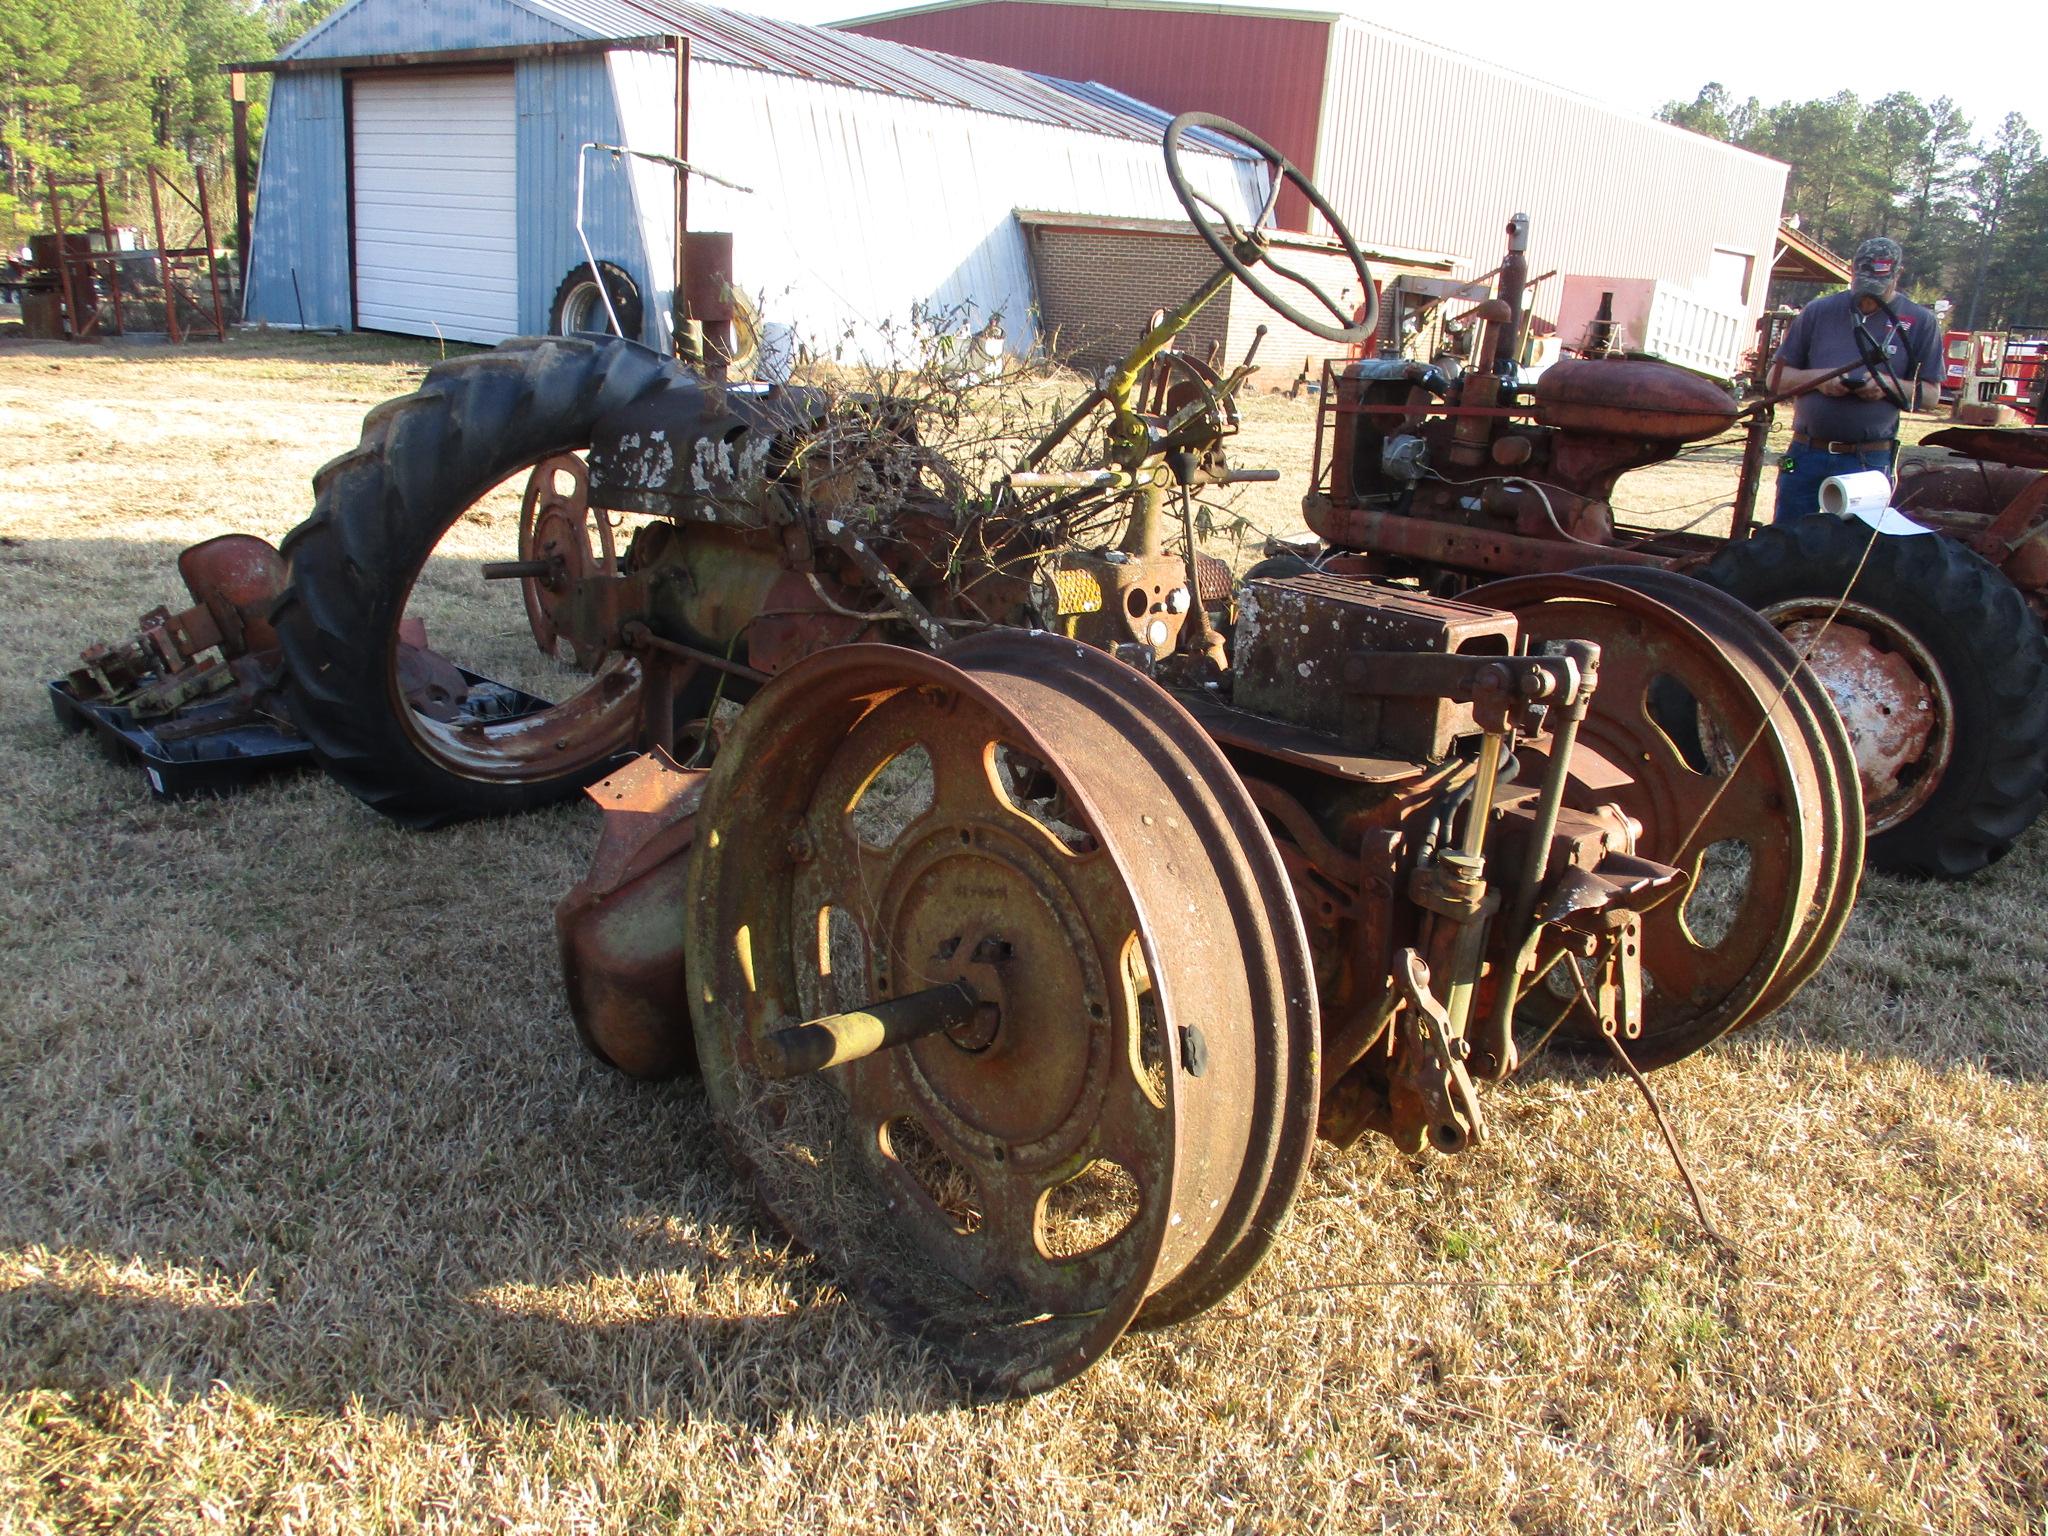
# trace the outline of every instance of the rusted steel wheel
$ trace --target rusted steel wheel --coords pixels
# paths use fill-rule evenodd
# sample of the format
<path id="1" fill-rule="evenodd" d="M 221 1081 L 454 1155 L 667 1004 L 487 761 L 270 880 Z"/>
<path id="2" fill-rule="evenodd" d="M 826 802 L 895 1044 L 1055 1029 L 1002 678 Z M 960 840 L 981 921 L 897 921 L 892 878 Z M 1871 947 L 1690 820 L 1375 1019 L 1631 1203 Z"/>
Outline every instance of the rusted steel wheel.
<path id="1" fill-rule="evenodd" d="M 1646 592 L 1698 622 L 1725 646 L 1742 651 L 1763 669 L 1772 687 L 1780 692 L 1822 773 L 1825 807 L 1840 814 L 1825 826 L 1822 841 L 1823 872 L 1813 908 L 1796 944 L 1796 955 L 1761 1002 L 1754 1018 L 1782 1006 L 1807 982 L 1831 954 L 1853 910 L 1864 867 L 1865 825 L 1853 743 L 1824 686 L 1789 643 L 1753 610 L 1723 591 L 1675 572 L 1653 567 L 1597 567 L 1577 573 Z"/>
<path id="2" fill-rule="evenodd" d="M 1646 913 L 1643 926 L 1644 1028 L 1629 1053 L 1642 1067 L 1661 1066 L 1689 1055 L 1766 1010 L 1809 947 L 1830 897 L 1828 840 L 1840 837 L 1841 811 L 1794 712 L 1780 701 L 1770 673 L 1739 652 L 1728 651 L 1702 624 L 1647 594 L 1581 575 L 1514 578 L 1473 590 L 1468 600 L 1513 611 L 1530 646 L 1571 638 L 1596 641 L 1602 649 L 1599 684 L 1575 749 L 1567 800 L 1580 807 L 1616 803 L 1643 827 L 1636 852 L 1688 870 L 1690 890 Z M 1658 719 L 1652 696 L 1674 686 L 1696 701 L 1711 747 L 1698 767 Z M 1571 1014 L 1565 1032 L 1582 1034 L 1594 1027 Z M 1525 750 L 1540 759 L 1541 738 Z"/>
<path id="3" fill-rule="evenodd" d="M 770 1213 L 976 1388 L 999 1393 L 1040 1391 L 1082 1370 L 1135 1321 L 1170 1322 L 1214 1302 L 1255 1266 L 1295 1194 L 1311 1146 L 1317 1093 L 1316 1012 L 1307 946 L 1282 865 L 1244 788 L 1204 734 L 1159 688 L 1101 653 L 1051 636 L 996 631 L 934 657 L 893 647 L 854 645 L 815 655 L 766 686 L 723 747 L 707 787 L 688 886 L 686 954 L 699 1056 L 719 1124 Z M 902 1041 L 796 1076 L 790 1063 L 850 1016 L 876 1041 L 908 1029 Z"/>
<path id="4" fill-rule="evenodd" d="M 1871 865 L 1888 872 L 1939 878 L 1964 878 L 2007 852 L 2048 802 L 2048 643 L 2020 591 L 1981 557 L 1941 535 L 1876 536 L 1861 521 L 1817 516 L 1766 529 L 1721 551 L 1695 574 L 1761 612 L 1809 662 L 1834 699 L 1855 744 L 1868 824 Z"/>
<path id="5" fill-rule="evenodd" d="M 579 581 L 596 576 L 613 576 L 620 570 L 615 532 L 608 514 L 589 507 L 589 470 L 583 458 L 573 452 L 544 459 L 531 470 L 522 499 L 517 560 L 551 566 L 549 576 L 521 578 L 522 596 L 535 642 L 544 655 L 556 657 L 565 637 L 560 621 L 569 596 Z M 586 671 L 597 672 L 610 653 L 577 637 L 571 628 L 570 641 L 577 665 Z"/>
<path id="6" fill-rule="evenodd" d="M 563 466 L 588 440 L 596 420 L 662 384 L 672 366 L 648 349 L 614 340 L 554 338 L 519 342 L 432 368 L 416 393 L 377 407 L 366 416 L 360 444 L 315 475 L 315 511 L 282 542 L 290 583 L 274 614 L 286 659 L 291 716 L 330 775 L 375 809 L 411 826 L 430 826 L 458 818 L 523 810 L 567 795 L 603 773 L 638 737 L 641 705 L 639 664 L 627 656 L 592 657 L 589 684 L 547 710 L 510 719 L 440 718 L 409 705 L 400 681 L 400 625 L 413 587 L 443 535 L 461 515 L 502 483 L 540 465 Z M 587 514 L 586 482 L 579 461 L 534 518 L 565 539 Z M 537 477 L 529 481 L 529 501 L 541 503 Z"/>

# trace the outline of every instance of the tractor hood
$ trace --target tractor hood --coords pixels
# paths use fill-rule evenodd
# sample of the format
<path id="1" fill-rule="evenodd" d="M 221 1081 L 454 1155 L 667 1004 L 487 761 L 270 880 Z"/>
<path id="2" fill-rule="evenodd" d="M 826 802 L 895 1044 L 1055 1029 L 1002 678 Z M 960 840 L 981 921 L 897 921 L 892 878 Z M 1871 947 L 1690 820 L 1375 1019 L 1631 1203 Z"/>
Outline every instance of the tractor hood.
<path id="1" fill-rule="evenodd" d="M 591 504 L 604 508 L 711 521 L 728 521 L 731 513 L 755 506 L 765 486 L 786 476 L 802 444 L 813 437 L 826 417 L 829 402 L 822 391 L 775 385 L 721 385 L 681 375 L 654 392 L 601 419 L 594 428 L 589 455 Z"/>
<path id="2" fill-rule="evenodd" d="M 1725 386 L 1705 376 L 1665 362 L 1649 359 L 1612 358 L 1560 361 L 1544 371 L 1533 392 L 1544 423 L 1568 430 L 1637 438 L 1649 441 L 1688 442 L 1717 435 L 1732 426 L 1737 413 L 1736 401 Z"/>

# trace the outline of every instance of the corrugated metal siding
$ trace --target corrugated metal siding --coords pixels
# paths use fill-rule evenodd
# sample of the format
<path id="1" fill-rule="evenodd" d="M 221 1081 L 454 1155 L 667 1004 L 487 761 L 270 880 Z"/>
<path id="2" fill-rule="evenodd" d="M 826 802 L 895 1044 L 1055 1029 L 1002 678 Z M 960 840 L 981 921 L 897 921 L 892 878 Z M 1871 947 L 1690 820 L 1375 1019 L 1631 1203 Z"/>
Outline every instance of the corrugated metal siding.
<path id="1" fill-rule="evenodd" d="M 351 326 L 346 197 L 346 136 L 339 74 L 280 75 L 274 85 L 262 149 L 244 316 L 247 321 L 296 326 L 302 322 L 315 328 Z"/>
<path id="2" fill-rule="evenodd" d="M 689 35 L 695 60 L 759 70 L 1127 138 L 1147 138 L 1148 124 L 1113 104 L 1076 94 L 1025 72 L 931 52 L 879 38 L 735 12 L 679 0 L 521 0 L 593 36 L 637 36 L 660 31 Z"/>
<path id="3" fill-rule="evenodd" d="M 1768 266 L 1786 177 L 1784 166 L 1369 24 L 1348 19 L 1337 24 L 1322 120 L 1317 182 L 1360 236 L 1459 253 L 1464 274 L 1490 269 L 1505 251 L 1505 223 L 1515 211 L 1531 215 L 1531 272 L 1655 277 L 1703 286 L 1717 245 L 1753 253 Z M 1562 284 L 1553 280 L 1538 293 L 1538 313 L 1554 315 Z M 1764 284 L 1757 283 L 1751 314 L 1761 305 Z"/>
<path id="4" fill-rule="evenodd" d="M 281 51 L 286 58 L 346 57 L 395 52 L 435 51 L 572 40 L 581 34 L 528 8 L 493 0 L 433 0 L 429 3 L 394 4 L 371 0 L 355 0 Z M 643 26 L 627 36 L 658 29 Z"/>
<path id="5" fill-rule="evenodd" d="M 705 169 L 758 189 L 743 195 L 700 181 L 690 187 L 691 225 L 735 234 L 735 281 L 762 299 L 765 322 L 793 328 L 809 346 L 828 354 L 839 348 L 877 359 L 887 355 L 917 305 L 961 313 L 969 325 L 999 313 L 1014 349 L 1035 340 L 1030 262 L 1015 208 L 1158 217 L 1180 217 L 1155 144 L 1130 142 L 724 65 L 692 64 L 689 157 Z M 1263 190 L 1258 166 L 1206 154 L 1189 162 L 1204 190 L 1246 218 Z"/>
<path id="6" fill-rule="evenodd" d="M 582 143 L 627 143 L 607 56 L 594 54 L 520 62 L 516 74 L 520 200 L 520 325 L 528 335 L 546 331 L 551 300 L 570 270 L 586 261 L 575 227 L 577 161 Z M 651 262 L 632 172 L 610 156 L 592 152 L 585 167 L 584 223 L 592 249 L 600 260 L 613 260 L 633 275 L 643 294 L 646 322 L 638 339 L 654 344 L 667 333 L 655 329 L 666 315 L 672 267 Z M 639 146 L 672 153 L 673 129 L 664 142 Z"/>
<path id="7" fill-rule="evenodd" d="M 645 272 L 638 274 L 647 303 L 647 343 L 667 351 L 672 336 L 678 177 L 669 167 L 634 159 L 627 164 Z M 618 141 L 640 150 L 666 155 L 674 155 L 677 115 L 674 60 L 672 55 L 636 52 L 607 55 L 624 138 Z"/>
<path id="8" fill-rule="evenodd" d="M 1072 79 L 1100 82 L 1169 111 L 1205 110 L 1229 117 L 1262 136 L 1304 169 L 1316 164 L 1319 99 L 1330 31 L 1328 22 L 1154 10 L 1112 10 L 1089 6 L 1057 6 L 994 0 L 952 10 L 858 24 L 849 32 Z M 1307 205 L 1289 194 L 1277 210 L 1282 228 L 1306 229 Z M 1382 238 L 1426 244 L 1389 233 Z"/>

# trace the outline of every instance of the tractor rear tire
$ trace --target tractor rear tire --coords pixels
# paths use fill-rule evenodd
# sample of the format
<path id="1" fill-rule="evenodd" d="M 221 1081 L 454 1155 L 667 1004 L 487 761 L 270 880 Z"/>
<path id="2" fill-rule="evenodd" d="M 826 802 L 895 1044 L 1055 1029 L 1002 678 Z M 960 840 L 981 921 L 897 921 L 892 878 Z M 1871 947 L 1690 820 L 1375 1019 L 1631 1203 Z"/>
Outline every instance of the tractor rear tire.
<path id="1" fill-rule="evenodd" d="M 402 824 L 424 828 L 459 819 L 524 811 L 564 797 L 600 776 L 631 744 L 619 710 L 604 718 L 605 739 L 582 742 L 563 767 L 546 760 L 520 766 L 480 764 L 473 773 L 426 748 L 395 682 L 398 630 L 412 586 L 443 535 L 464 511 L 507 477 L 548 457 L 586 448 L 598 420 L 661 386 L 673 367 L 647 348 L 607 337 L 522 339 L 432 368 L 414 394 L 379 405 L 366 416 L 359 445 L 315 473 L 315 510 L 280 545 L 288 564 L 285 590 L 272 613 L 287 662 L 285 688 L 292 719 L 327 772 L 358 798 Z"/>
<path id="2" fill-rule="evenodd" d="M 1762 530 L 1689 573 L 1732 594 L 1773 620 L 1799 650 L 1846 592 L 1847 601 L 1833 624 L 1870 637 L 1869 654 L 1896 669 L 1909 668 L 1934 717 L 1923 759 L 1901 768 L 1897 791 L 1865 792 L 1870 816 L 1869 863 L 1891 874 L 1961 880 L 2008 853 L 2048 802 L 2048 646 L 2039 621 L 2012 582 L 1974 552 L 1942 535 L 1876 535 L 1860 520 L 1817 515 Z M 1853 737 L 1882 722 L 1871 699 L 1849 696 L 1824 663 L 1817 665 Z M 1858 742 L 1858 759 L 1868 764 L 1869 736 Z"/>

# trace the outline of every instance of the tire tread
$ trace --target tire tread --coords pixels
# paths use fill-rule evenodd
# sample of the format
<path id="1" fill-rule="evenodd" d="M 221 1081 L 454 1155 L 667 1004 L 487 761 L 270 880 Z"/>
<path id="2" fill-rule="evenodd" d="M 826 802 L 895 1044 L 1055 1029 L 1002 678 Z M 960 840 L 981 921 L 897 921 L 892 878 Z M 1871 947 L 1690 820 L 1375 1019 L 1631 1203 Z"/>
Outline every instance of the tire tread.
<path id="1" fill-rule="evenodd" d="M 1956 713 L 1949 766 L 1927 803 L 1905 821 L 1872 836 L 1868 851 L 1873 866 L 1892 873 L 1940 879 L 1966 878 L 2006 854 L 2048 804 L 2048 638 L 2023 596 L 2003 574 L 1974 552 L 1944 535 L 1876 536 L 1851 596 L 1907 627 L 1943 668 Z M 1727 545 L 1693 574 L 1758 608 L 1796 597 L 1834 598 L 1847 589 L 1870 535 L 1862 523 L 1817 515 L 1760 530 L 1748 540 Z"/>
<path id="2" fill-rule="evenodd" d="M 464 779 L 422 754 L 396 713 L 388 685 L 391 644 L 412 582 L 445 531 L 475 498 L 520 465 L 586 443 L 593 425 L 610 411 L 660 387 L 673 375 L 672 365 L 651 350 L 618 339 L 536 338 L 435 366 L 414 393 L 377 405 L 366 415 L 358 446 L 326 463 L 314 476 L 315 508 L 280 544 L 287 563 L 286 588 L 271 612 L 286 658 L 285 689 L 294 721 L 327 772 L 362 801 L 404 825 L 425 828 L 469 817 L 526 810 L 572 793 L 604 768 L 512 782 Z"/>

